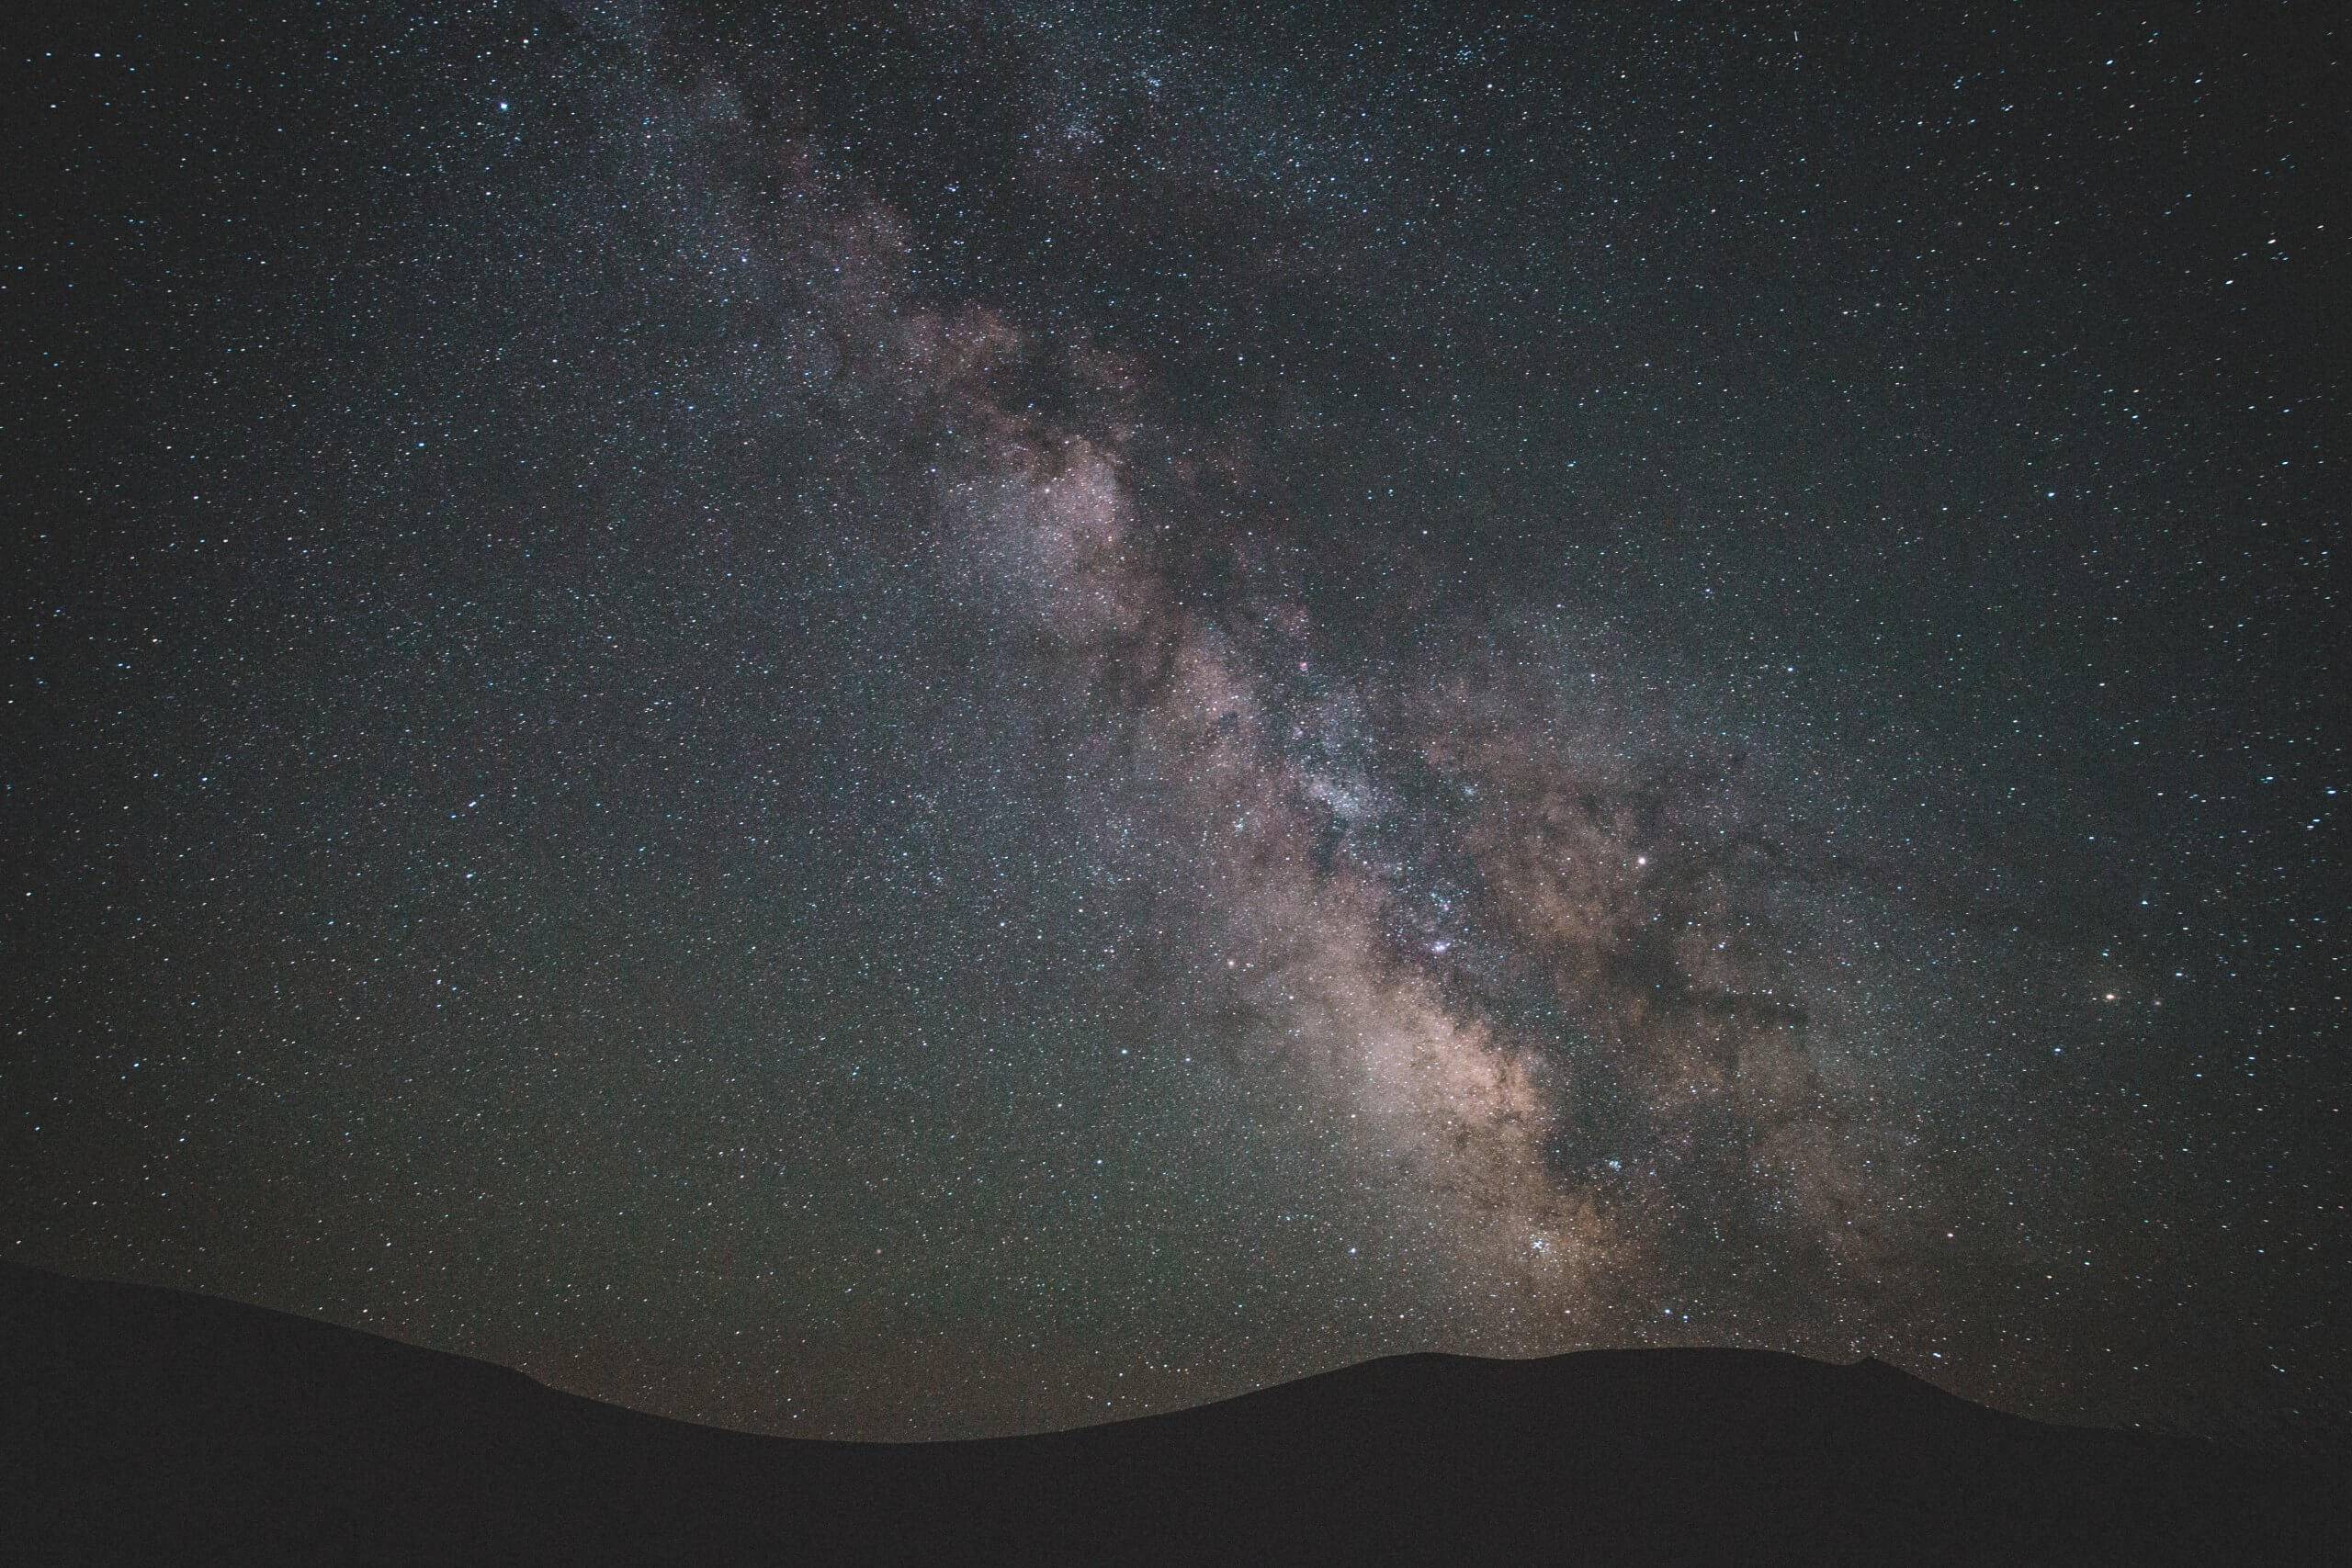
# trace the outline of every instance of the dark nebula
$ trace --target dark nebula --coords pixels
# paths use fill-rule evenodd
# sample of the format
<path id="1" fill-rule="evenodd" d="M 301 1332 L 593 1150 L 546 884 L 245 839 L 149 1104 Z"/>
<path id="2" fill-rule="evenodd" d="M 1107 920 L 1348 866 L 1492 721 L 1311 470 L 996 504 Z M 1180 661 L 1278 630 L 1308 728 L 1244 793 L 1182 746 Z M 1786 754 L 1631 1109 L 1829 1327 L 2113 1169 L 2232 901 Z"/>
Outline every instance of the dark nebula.
<path id="1" fill-rule="evenodd" d="M 1386 1352 L 1720 1344 L 1880 1359 L 2012 1411 L 2306 1438 L 2346 1410 L 2341 598 L 2346 242 L 2341 9 L 1950 7 L 1882 31 L 1837 8 L 609 4 L 323 5 L 266 28 L 202 5 L 11 30 L 0 331 L 6 484 L 20 542 L 8 581 L 0 1250 L 17 1261 L 215 1292 L 492 1359 L 601 1399 L 763 1431 L 882 1438 L 1036 1430 L 1183 1405 Z"/>

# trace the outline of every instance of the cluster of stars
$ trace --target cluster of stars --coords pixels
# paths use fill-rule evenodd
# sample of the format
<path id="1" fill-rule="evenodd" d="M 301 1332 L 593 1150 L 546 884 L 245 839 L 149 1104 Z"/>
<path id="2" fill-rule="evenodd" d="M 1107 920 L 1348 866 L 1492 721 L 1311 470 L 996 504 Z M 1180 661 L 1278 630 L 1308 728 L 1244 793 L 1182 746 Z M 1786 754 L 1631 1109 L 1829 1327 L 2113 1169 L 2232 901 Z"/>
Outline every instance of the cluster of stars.
<path id="1" fill-rule="evenodd" d="M 494 1359 L 598 1396 L 738 1426 L 844 1436 L 962 1436 L 1148 1412 L 1389 1351 L 1704 1342 L 1881 1356 L 1997 1404 L 2099 1419 L 2304 1419 L 2352 1386 L 2327 1307 L 2342 1291 L 2341 734 L 2325 336 L 2345 239 L 2321 219 L 2323 105 L 2257 85 L 2312 39 L 1959 10 L 1853 38 L 1713 18 L 1364 17 L 1290 6 L 1214 38 L 1145 3 L 913 12 L 672 4 L 413 14 L 338 2 L 266 35 L 167 17 L 13 51 L 28 186 L 0 272 L 9 469 L 30 540 L 7 633 L 6 987 L 0 1247 L 25 1260 L 224 1292 Z"/>

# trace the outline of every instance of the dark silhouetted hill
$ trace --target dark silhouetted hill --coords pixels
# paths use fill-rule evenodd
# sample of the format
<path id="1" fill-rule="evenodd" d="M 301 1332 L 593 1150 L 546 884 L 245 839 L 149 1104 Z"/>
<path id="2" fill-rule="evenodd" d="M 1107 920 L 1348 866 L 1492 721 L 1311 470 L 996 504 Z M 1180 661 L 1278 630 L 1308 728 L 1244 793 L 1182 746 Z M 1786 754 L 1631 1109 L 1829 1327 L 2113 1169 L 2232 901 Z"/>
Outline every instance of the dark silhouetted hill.
<path id="1" fill-rule="evenodd" d="M 1993 1413 L 1872 1361 L 1845 1368 L 1750 1351 L 1607 1351 L 1517 1362 L 1427 1355 L 1383 1359 L 1190 1411 L 1057 1435 L 954 1444 L 873 1445 L 794 1441 L 694 1427 L 557 1393 L 503 1369 L 280 1313 L 198 1295 L 0 1267 L 0 1501 L 9 1561 L 288 1563 L 1544 1562 L 2352 1562 L 2352 1540 L 2328 1471 L 2173 1438 L 2052 1427 Z"/>

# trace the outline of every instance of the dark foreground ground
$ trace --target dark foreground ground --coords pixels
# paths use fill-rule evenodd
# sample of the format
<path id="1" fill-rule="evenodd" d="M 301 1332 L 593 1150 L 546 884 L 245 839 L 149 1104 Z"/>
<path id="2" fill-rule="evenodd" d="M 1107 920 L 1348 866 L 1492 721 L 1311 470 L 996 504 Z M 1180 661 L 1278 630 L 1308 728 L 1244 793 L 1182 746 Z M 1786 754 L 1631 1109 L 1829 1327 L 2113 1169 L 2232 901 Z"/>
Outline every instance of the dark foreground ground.
<path id="1" fill-rule="evenodd" d="M 549 1391 L 514 1371 L 290 1315 L 183 1292 L 80 1280 L 0 1264 L 0 1556 L 14 1562 L 2352 1562 L 2352 1537 L 2329 1472 L 2177 1439 L 2044 1426 L 1976 1407 L 1875 1362 L 1842 1367 L 1747 1350 L 1594 1352 L 1521 1363 L 1423 1355 L 1376 1361 L 1199 1409 L 1071 1433 L 964 1444 L 894 1446 L 800 1442 L 695 1427 Z"/>

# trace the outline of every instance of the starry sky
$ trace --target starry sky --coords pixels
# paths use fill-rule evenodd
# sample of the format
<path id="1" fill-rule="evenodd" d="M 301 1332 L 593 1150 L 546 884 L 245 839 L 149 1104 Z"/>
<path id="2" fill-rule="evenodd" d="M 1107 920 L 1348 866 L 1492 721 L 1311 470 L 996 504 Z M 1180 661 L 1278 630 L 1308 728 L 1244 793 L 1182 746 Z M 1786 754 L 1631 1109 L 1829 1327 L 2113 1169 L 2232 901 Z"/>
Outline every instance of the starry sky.
<path id="1" fill-rule="evenodd" d="M 1173 1408 L 1395 1350 L 1534 1355 L 1602 1345 L 1742 1345 L 1886 1360 L 2007 1409 L 2262 1435 L 2324 1429 L 2347 1411 L 2344 519 L 2346 17 L 2338 6 L 1543 6 L 529 0 L 390 6 L 325 0 L 265 29 L 203 2 L 8 28 L 0 104 L 0 475 L 15 542 L 0 630 L 0 1256 L 256 1301 L 502 1362 L 597 1398 L 764 1432 L 926 1439 L 1055 1427 Z"/>

